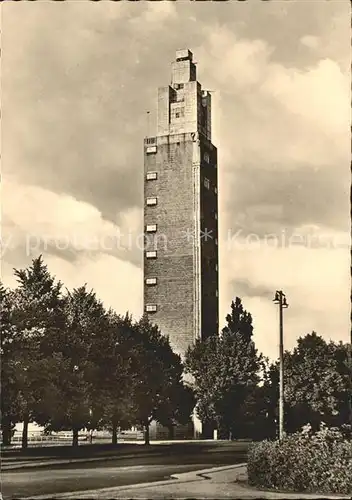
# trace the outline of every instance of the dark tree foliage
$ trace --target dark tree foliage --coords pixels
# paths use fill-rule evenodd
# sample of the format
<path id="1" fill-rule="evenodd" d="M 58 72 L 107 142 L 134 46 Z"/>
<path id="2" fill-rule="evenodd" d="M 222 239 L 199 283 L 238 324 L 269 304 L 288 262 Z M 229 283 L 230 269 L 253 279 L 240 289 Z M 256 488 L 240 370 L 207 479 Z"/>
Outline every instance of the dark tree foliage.
<path id="1" fill-rule="evenodd" d="M 315 431 L 322 424 L 339 427 L 351 424 L 351 365 L 349 353 L 351 348 L 350 344 L 327 342 L 313 331 L 312 333 L 298 339 L 297 345 L 291 352 L 286 351 L 284 355 L 284 372 L 285 428 L 287 432 L 295 432 L 301 429 L 305 424 L 310 424 Z M 279 375 L 279 366 L 277 361 L 270 366 L 266 383 L 264 384 L 267 392 L 267 410 L 273 420 L 278 417 Z"/>
<path id="2" fill-rule="evenodd" d="M 204 423 L 209 423 L 218 428 L 222 437 L 239 437 L 246 436 L 250 431 L 250 423 L 254 418 L 257 410 L 255 396 L 260 377 L 262 358 L 258 353 L 252 340 L 253 329 L 251 316 L 243 307 L 240 299 L 236 297 L 236 301 L 231 303 L 231 313 L 226 317 L 227 323 L 220 336 L 213 336 L 204 341 L 199 340 L 187 352 L 185 365 L 187 370 L 194 376 L 198 415 Z"/>
<path id="3" fill-rule="evenodd" d="M 149 429 L 151 421 L 156 420 L 165 425 L 169 425 L 179 410 L 177 404 L 179 399 L 178 394 L 182 386 L 182 379 L 183 367 L 179 356 L 172 351 L 168 338 L 163 336 L 157 326 L 150 323 L 146 317 L 142 317 L 140 321 L 135 324 L 131 332 L 133 336 L 133 343 L 131 347 L 131 368 L 133 384 L 133 399 L 135 407 L 135 420 L 145 428 L 145 444 L 149 444 Z M 172 398 L 176 392 L 177 398 Z"/>
<path id="4" fill-rule="evenodd" d="M 18 283 L 17 289 L 2 294 L 6 320 L 2 328 L 3 367 L 2 365 L 3 397 L 2 415 L 6 426 L 9 419 L 12 425 L 19 421 L 23 421 L 22 447 L 26 449 L 28 442 L 28 423 L 37 419 L 38 415 L 44 413 L 51 405 L 51 399 L 52 387 L 50 387 L 55 360 L 52 355 L 53 351 L 52 340 L 63 325 L 64 319 L 61 292 L 61 282 L 55 282 L 55 278 L 51 276 L 41 257 L 33 260 L 32 265 L 25 269 L 13 271 Z"/>

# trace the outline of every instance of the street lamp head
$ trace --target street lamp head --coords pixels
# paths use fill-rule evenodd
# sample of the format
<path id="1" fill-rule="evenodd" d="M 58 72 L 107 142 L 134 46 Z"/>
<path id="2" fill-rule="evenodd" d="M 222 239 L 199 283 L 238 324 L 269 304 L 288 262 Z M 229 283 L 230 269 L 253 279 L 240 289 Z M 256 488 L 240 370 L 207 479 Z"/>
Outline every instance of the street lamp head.
<path id="1" fill-rule="evenodd" d="M 275 295 L 275 299 L 274 297 L 273 301 L 275 304 L 279 304 L 280 302 L 280 292 L 276 291 Z"/>
<path id="2" fill-rule="evenodd" d="M 288 304 L 286 300 L 286 299 L 285 295 L 283 298 L 282 307 L 284 308 L 288 308 Z"/>

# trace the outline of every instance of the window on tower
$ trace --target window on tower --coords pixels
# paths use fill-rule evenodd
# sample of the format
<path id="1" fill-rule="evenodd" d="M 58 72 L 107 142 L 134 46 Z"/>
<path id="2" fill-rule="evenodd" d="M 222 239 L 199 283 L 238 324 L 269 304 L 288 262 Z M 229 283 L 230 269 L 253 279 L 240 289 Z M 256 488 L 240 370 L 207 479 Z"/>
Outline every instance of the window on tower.
<path id="1" fill-rule="evenodd" d="M 156 180 L 157 178 L 157 172 L 147 172 L 146 177 L 147 180 Z"/>
<path id="2" fill-rule="evenodd" d="M 148 312 L 156 312 L 157 310 L 157 305 L 155 304 L 147 304 L 145 309 L 147 313 Z"/>
<path id="3" fill-rule="evenodd" d="M 155 224 L 149 224 L 151 225 L 147 225 L 146 228 L 146 232 L 156 232 L 157 230 L 157 225 Z"/>
<path id="4" fill-rule="evenodd" d="M 176 106 L 172 106 L 171 113 L 171 118 L 174 119 L 178 119 L 182 117 L 184 117 L 184 106 L 180 105 L 174 105 Z"/>
<path id="5" fill-rule="evenodd" d="M 152 259 L 157 257 L 157 251 L 155 250 L 151 251 L 147 251 L 146 254 L 146 258 L 148 259 Z"/>
<path id="6" fill-rule="evenodd" d="M 152 206 L 157 205 L 157 197 L 148 197 L 146 201 L 147 206 Z"/>
<path id="7" fill-rule="evenodd" d="M 150 285 L 156 285 L 157 283 L 157 278 L 153 277 L 154 278 L 147 278 L 146 281 L 146 285 L 152 286 Z"/>

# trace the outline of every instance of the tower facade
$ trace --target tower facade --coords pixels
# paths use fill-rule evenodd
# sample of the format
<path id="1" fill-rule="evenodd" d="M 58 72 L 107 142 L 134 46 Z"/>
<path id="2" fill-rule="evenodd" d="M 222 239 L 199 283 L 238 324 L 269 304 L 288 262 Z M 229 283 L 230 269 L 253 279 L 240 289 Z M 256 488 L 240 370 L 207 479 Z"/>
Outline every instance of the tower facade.
<path id="1" fill-rule="evenodd" d="M 196 76 L 196 67 L 190 50 L 179 50 L 171 67 L 171 84 L 158 89 L 157 129 L 155 135 L 144 139 L 144 230 L 145 234 L 144 255 L 144 310 L 152 322 L 157 324 L 164 335 L 168 335 L 173 350 L 183 356 L 188 347 L 197 339 L 218 333 L 218 197 L 217 150 L 211 141 L 211 94 L 203 90 Z"/>

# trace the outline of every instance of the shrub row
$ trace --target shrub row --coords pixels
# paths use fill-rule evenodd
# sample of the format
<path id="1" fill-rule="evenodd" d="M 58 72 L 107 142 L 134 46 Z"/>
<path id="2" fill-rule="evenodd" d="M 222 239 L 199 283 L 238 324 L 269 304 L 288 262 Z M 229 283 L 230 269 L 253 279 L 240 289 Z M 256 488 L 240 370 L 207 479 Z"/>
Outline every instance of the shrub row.
<path id="1" fill-rule="evenodd" d="M 282 442 L 276 441 L 265 441 L 250 444 L 248 455 L 248 480 L 249 484 L 257 487 L 296 492 L 312 492 L 322 494 L 352 494 L 352 443 L 339 429 L 333 428 L 328 429 L 323 425 L 318 432 L 313 433 L 309 425 L 300 432 L 286 436 Z"/>

